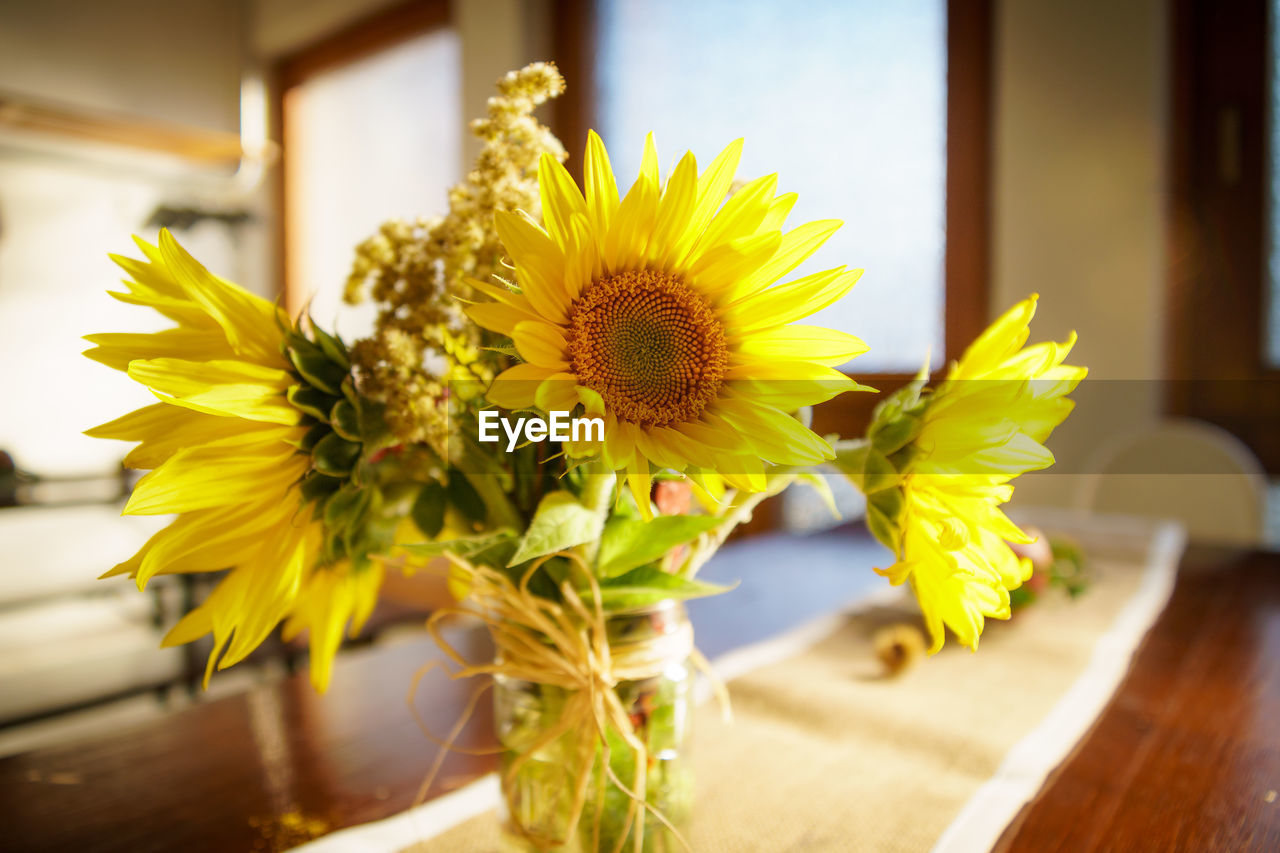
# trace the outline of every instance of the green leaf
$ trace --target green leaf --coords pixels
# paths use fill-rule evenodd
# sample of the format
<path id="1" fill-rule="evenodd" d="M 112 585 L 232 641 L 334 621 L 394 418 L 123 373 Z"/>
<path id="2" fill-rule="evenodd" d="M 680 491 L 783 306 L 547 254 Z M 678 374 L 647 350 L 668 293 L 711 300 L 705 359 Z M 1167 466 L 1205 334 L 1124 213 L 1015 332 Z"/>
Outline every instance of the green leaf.
<path id="1" fill-rule="evenodd" d="M 449 481 L 447 487 L 448 502 L 470 523 L 482 524 L 486 521 L 487 515 L 485 502 L 467 477 L 461 471 L 453 470 L 449 474 Z"/>
<path id="2" fill-rule="evenodd" d="M 615 577 L 659 559 L 674 547 L 686 543 L 719 524 L 721 519 L 710 516 L 677 516 L 659 516 L 648 522 L 638 519 L 614 518 L 604 528 L 598 558 L 598 572 L 601 577 Z"/>
<path id="3" fill-rule="evenodd" d="M 815 491 L 836 520 L 840 520 L 842 517 L 829 484 L 823 474 L 812 472 L 796 475 L 796 481 L 805 483 Z"/>
<path id="4" fill-rule="evenodd" d="M 603 514 L 587 508 L 572 494 L 566 491 L 555 491 L 543 497 L 509 565 L 513 566 L 526 561 L 592 541 L 600 535 L 603 524 Z"/>
<path id="5" fill-rule="evenodd" d="M 396 547 L 417 558 L 429 558 L 441 556 L 448 552 L 463 558 L 472 558 L 504 543 L 514 542 L 515 534 L 505 530 L 474 537 L 466 537 L 436 542 L 413 544 L 401 544 Z"/>
<path id="6" fill-rule="evenodd" d="M 603 607 L 614 610 L 648 606 L 669 599 L 686 599 L 720 594 L 729 591 L 736 585 L 724 586 L 683 578 L 654 568 L 641 567 L 615 578 L 609 579 L 600 584 Z"/>
<path id="7" fill-rule="evenodd" d="M 446 488 L 438 482 L 432 481 L 424 485 L 414 502 L 411 511 L 411 518 L 424 535 L 433 539 L 438 535 L 443 527 L 447 498 Z"/>

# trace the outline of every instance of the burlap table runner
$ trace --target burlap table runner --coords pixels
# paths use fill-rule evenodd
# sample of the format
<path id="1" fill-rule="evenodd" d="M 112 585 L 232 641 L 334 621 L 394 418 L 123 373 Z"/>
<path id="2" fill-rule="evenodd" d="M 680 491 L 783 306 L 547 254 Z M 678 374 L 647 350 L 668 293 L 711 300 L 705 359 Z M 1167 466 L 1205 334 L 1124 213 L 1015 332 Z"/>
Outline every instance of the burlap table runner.
<path id="1" fill-rule="evenodd" d="M 878 606 L 841 618 L 827 636 L 795 655 L 757 667 L 730 681 L 735 721 L 726 726 L 713 702 L 699 707 L 694 737 L 697 801 L 689 838 L 696 851 L 985 849 L 1093 721 L 1125 671 L 1130 655 L 1166 601 L 1181 545 L 1180 531 L 1148 527 L 1140 539 L 1130 531 L 1093 550 L 1094 583 L 1080 600 L 1051 593 L 1007 623 L 990 623 L 976 655 L 953 644 L 896 679 L 883 677 L 870 638 L 878 626 L 919 618 L 905 605 Z M 407 852 L 500 850 L 498 819 L 492 810 L 403 849 Z M 729 662 L 733 670 L 751 669 L 751 650 Z M 756 657 L 777 658 L 777 644 Z M 365 850 L 371 847 L 337 845 L 324 849 Z"/>

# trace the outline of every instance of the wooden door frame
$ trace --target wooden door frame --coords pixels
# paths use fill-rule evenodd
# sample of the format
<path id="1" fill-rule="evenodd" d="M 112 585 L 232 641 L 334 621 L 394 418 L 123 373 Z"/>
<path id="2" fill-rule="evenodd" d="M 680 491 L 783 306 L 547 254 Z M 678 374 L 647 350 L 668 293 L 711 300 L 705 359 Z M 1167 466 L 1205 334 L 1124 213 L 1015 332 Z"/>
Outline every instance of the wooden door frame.
<path id="1" fill-rule="evenodd" d="M 1178 0 L 1174 3 L 1171 54 L 1170 192 L 1167 213 L 1168 252 L 1167 257 L 1168 321 L 1164 407 L 1167 414 L 1205 420 L 1222 426 L 1244 441 L 1272 474 L 1280 472 L 1280 371 L 1265 362 L 1270 204 L 1267 189 L 1271 163 L 1276 160 L 1270 145 L 1269 109 L 1268 4 L 1262 0 L 1217 5 L 1209 0 Z"/>
<path id="2" fill-rule="evenodd" d="M 272 124 L 282 152 L 274 190 L 277 212 L 278 277 L 282 302 L 291 315 L 302 309 L 308 290 L 303 283 L 293 280 L 289 264 L 290 247 L 295 238 L 286 206 L 290 176 L 287 130 L 284 113 L 286 97 L 289 91 L 323 72 L 346 65 L 414 38 L 447 26 L 451 23 L 451 0 L 408 0 L 408 1 L 371 14 L 284 57 L 275 64 L 272 75 Z"/>

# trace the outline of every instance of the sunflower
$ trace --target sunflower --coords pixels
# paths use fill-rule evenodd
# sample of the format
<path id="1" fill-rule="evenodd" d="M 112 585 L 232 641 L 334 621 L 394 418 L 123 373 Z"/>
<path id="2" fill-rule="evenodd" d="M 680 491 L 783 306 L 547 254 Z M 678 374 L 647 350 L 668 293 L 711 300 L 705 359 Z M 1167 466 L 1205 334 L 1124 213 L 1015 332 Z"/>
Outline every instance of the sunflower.
<path id="1" fill-rule="evenodd" d="M 609 472 L 623 471 L 642 511 L 649 513 L 649 486 L 654 470 L 685 472 L 704 487 L 718 475 L 738 489 L 756 492 L 766 489 L 765 466 L 816 464 L 832 458 L 832 447 L 791 414 L 859 386 L 835 368 L 867 350 L 862 340 L 843 332 L 791 323 L 834 303 L 848 292 L 862 272 L 841 267 L 776 284 L 817 250 L 842 223 L 830 219 L 781 230 L 797 195 L 776 195 L 777 175 L 756 178 L 729 196 L 743 143 L 733 142 L 699 175 L 694 155 L 688 152 L 662 184 L 652 134 L 647 138 L 639 176 L 621 201 L 605 148 L 593 131 L 586 145 L 584 193 L 554 157 L 543 154 L 538 168 L 543 226 L 521 212 L 498 211 L 494 224 L 515 270 L 512 286 L 472 281 L 474 287 L 495 301 L 470 306 L 467 313 L 478 325 L 510 338 L 523 362 L 505 371 L 493 382 L 487 398 L 502 408 L 568 412 L 578 406 L 605 419 L 604 442 L 568 445 L 569 454 L 599 458 Z"/>
<path id="2" fill-rule="evenodd" d="M 208 272 L 165 230 L 157 247 L 136 239 L 146 260 L 112 256 L 128 275 L 127 291 L 110 294 L 123 302 L 150 307 L 178 325 L 154 334 L 98 334 L 85 337 L 96 346 L 85 355 L 126 373 L 152 391 L 160 401 L 87 431 L 90 436 L 140 442 L 126 457 L 127 466 L 153 469 L 139 481 L 125 507 L 125 515 L 177 514 L 175 521 L 152 537 L 134 556 L 104 574 L 132 576 L 141 590 L 156 574 L 229 571 L 203 604 L 185 616 L 164 639 L 165 646 L 186 643 L 212 632 L 215 641 L 205 676 L 245 659 L 284 618 L 312 630 L 312 678 L 321 691 L 327 686 L 330 661 L 338 645 L 331 639 L 349 618 L 354 632 L 367 614 L 370 590 L 376 595 L 380 572 L 362 572 L 358 580 L 347 562 L 325 561 L 326 527 L 306 485 L 324 479 L 337 489 L 340 479 L 319 477 L 314 467 L 332 456 L 348 456 L 347 443 L 309 413 L 325 395 L 340 368 L 331 364 L 328 378 L 315 379 L 326 367 L 287 343 L 298 337 L 280 308 Z"/>
<path id="3" fill-rule="evenodd" d="M 948 625 L 962 644 L 975 650 L 986 618 L 1009 618 L 1009 592 L 1031 576 L 1031 563 L 1016 556 L 1007 544 L 1035 541 L 1011 522 L 1000 507 L 1012 497 L 1015 476 L 1052 465 L 1055 457 L 1042 443 L 1074 408 L 1068 395 L 1087 374 L 1087 369 L 1063 363 L 1075 342 L 1074 332 L 1064 343 L 1043 342 L 1024 348 L 1038 297 L 1032 295 L 999 318 L 970 346 L 934 392 L 922 390 L 923 379 L 889 399 L 879 408 L 866 445 L 858 449 L 858 472 L 868 489 L 868 522 L 878 538 L 894 550 L 897 560 L 891 568 L 878 571 L 896 585 L 910 580 L 932 637 L 931 653 L 941 648 Z"/>

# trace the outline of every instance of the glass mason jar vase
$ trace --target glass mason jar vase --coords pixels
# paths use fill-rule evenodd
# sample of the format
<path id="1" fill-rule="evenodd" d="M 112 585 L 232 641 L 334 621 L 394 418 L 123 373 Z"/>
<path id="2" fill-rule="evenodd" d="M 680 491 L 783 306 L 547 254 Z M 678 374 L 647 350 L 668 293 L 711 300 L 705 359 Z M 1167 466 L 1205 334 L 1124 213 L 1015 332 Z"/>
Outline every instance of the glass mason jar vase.
<path id="1" fill-rule="evenodd" d="M 494 687 L 496 733 L 502 748 L 503 823 L 506 849 L 517 851 L 593 851 L 632 850 L 636 822 L 644 821 L 643 850 L 668 851 L 683 849 L 671 833 L 649 810 L 640 808 L 602 772 L 603 749 L 597 738 L 593 741 L 595 756 L 587 782 L 585 802 L 575 823 L 573 813 L 582 744 L 597 731 L 592 721 L 560 736 L 531 754 L 509 780 L 507 770 L 557 722 L 570 694 L 565 688 L 498 675 Z M 688 753 L 693 711 L 694 673 L 690 658 L 692 631 L 682 602 L 667 601 L 646 609 L 608 616 L 606 627 L 615 670 L 624 669 L 626 660 L 650 675 L 618 681 L 614 688 L 638 739 L 646 746 L 645 800 L 683 834 L 690 814 L 693 794 L 692 769 Z M 617 778 L 630 787 L 635 779 L 635 752 L 612 727 L 608 735 L 611 769 Z"/>

